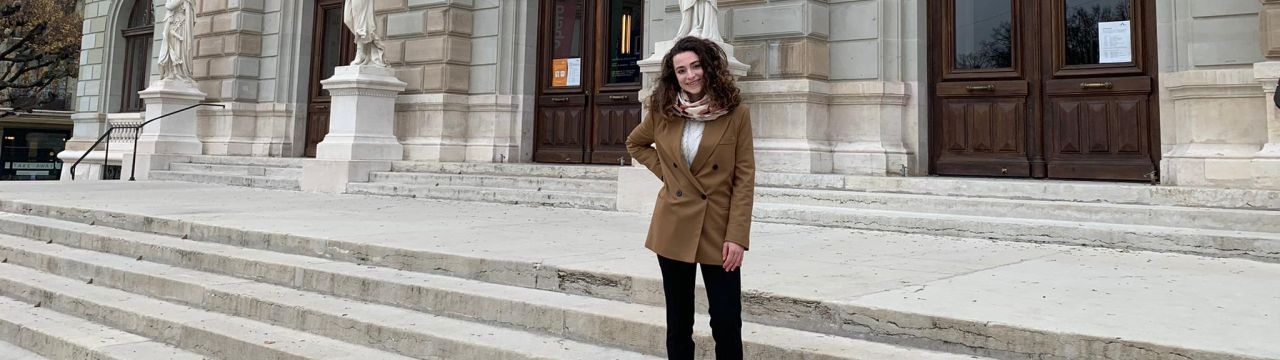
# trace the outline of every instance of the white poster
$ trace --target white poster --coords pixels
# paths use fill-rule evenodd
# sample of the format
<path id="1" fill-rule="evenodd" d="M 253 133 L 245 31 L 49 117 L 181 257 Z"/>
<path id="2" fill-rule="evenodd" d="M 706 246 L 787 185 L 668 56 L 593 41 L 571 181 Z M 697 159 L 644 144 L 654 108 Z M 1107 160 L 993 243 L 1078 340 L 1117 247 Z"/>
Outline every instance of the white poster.
<path id="1" fill-rule="evenodd" d="M 567 73 L 566 86 L 581 86 L 581 58 L 569 58 L 567 62 Z"/>
<path id="2" fill-rule="evenodd" d="M 1132 49 L 1130 21 L 1117 21 L 1113 22 L 1098 22 L 1099 63 L 1126 63 L 1132 61 Z"/>

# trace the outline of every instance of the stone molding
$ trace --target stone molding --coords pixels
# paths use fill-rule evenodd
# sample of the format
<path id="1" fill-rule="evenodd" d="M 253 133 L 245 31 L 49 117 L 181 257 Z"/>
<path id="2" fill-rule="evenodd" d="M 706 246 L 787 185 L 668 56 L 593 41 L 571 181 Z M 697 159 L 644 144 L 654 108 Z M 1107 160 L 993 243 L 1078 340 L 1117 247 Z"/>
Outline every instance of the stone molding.
<path id="1" fill-rule="evenodd" d="M 395 90 L 360 88 L 334 88 L 328 91 L 333 96 L 349 96 L 353 95 L 360 96 L 387 97 L 395 97 L 400 92 Z"/>
<path id="2" fill-rule="evenodd" d="M 1269 59 L 1280 59 L 1280 0 L 1259 0 L 1262 6 L 1262 9 L 1259 14 L 1259 32 L 1260 48 L 1263 56 Z"/>
<path id="3" fill-rule="evenodd" d="M 906 106 L 910 97 L 906 83 L 877 81 L 849 81 L 831 82 L 807 79 L 797 79 L 793 80 L 763 80 L 738 82 L 745 100 L 754 103 L 787 103 L 804 102 L 823 105 L 885 105 Z"/>
<path id="4" fill-rule="evenodd" d="M 1161 115 L 1162 139 L 1165 149 L 1160 165 L 1162 183 L 1177 186 L 1196 186 L 1262 188 L 1267 181 L 1267 176 L 1256 176 L 1262 165 L 1256 161 L 1258 152 L 1267 141 L 1266 136 L 1270 99 L 1266 98 L 1266 89 L 1253 68 L 1195 70 L 1160 74 L 1160 84 L 1169 104 Z"/>

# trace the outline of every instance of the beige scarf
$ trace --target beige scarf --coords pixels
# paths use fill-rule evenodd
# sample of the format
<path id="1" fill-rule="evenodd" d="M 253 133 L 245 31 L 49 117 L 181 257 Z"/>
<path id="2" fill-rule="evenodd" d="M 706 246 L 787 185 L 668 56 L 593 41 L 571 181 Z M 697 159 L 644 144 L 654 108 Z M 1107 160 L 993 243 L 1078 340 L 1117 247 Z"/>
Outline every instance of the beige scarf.
<path id="1" fill-rule="evenodd" d="M 677 113 L 691 121 L 686 121 L 681 143 L 681 149 L 686 162 L 686 166 L 691 166 L 701 141 L 705 123 L 714 120 L 728 113 L 723 109 L 719 108 L 717 104 L 710 100 L 711 96 L 705 94 L 698 102 L 689 102 L 684 91 L 679 91 L 678 96 L 678 102 L 674 107 Z"/>
<path id="2" fill-rule="evenodd" d="M 688 119 L 701 122 L 710 121 L 727 114 L 726 110 L 720 107 L 712 101 L 710 95 L 704 95 L 701 99 L 696 102 L 690 102 L 687 97 L 685 91 L 678 91 L 678 103 L 673 106 L 676 113 Z"/>

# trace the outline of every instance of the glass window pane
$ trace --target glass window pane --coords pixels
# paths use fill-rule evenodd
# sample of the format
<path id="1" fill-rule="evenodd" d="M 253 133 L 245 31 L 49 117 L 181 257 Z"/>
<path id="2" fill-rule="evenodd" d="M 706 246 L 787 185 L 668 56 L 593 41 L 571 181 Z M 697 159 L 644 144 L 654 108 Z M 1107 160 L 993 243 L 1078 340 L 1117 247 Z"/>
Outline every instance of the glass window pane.
<path id="1" fill-rule="evenodd" d="M 320 79 L 328 79 L 333 76 L 337 66 L 341 66 L 342 32 L 345 28 L 342 22 L 343 12 L 343 8 L 339 7 L 324 9 L 323 14 L 324 18 L 322 40 L 321 71 Z M 328 90 L 321 89 L 321 96 L 329 96 Z"/>
<path id="2" fill-rule="evenodd" d="M 639 83 L 641 78 L 639 67 L 636 62 L 640 59 L 643 47 L 642 36 L 643 32 L 642 9 L 642 0 L 612 0 L 610 12 L 610 56 L 608 72 L 608 83 Z"/>
<path id="3" fill-rule="evenodd" d="M 1012 67 L 1012 5 L 1010 0 L 955 0 L 955 24 L 954 35 L 955 51 L 954 68 L 958 70 L 969 69 L 992 69 Z"/>
<path id="4" fill-rule="evenodd" d="M 1131 8 L 1131 0 L 1066 0 L 1065 11 L 1065 56 L 1067 65 L 1083 65 L 1105 63 L 1126 63 L 1132 61 Z M 1104 32 L 1102 37 L 1099 36 L 1100 26 Z"/>
<path id="5" fill-rule="evenodd" d="M 584 0 L 555 0 L 552 6 L 552 24 L 551 37 L 552 55 L 551 61 L 552 87 L 570 87 L 581 86 L 583 66 L 582 61 L 583 35 L 586 30 L 584 20 L 586 4 Z"/>

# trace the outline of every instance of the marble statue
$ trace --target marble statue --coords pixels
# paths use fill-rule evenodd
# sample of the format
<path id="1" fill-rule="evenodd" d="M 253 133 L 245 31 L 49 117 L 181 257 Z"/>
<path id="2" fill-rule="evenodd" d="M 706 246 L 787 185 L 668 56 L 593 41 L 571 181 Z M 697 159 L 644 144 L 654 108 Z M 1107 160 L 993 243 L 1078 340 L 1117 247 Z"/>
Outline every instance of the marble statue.
<path id="1" fill-rule="evenodd" d="M 382 41 L 382 37 L 377 28 L 377 22 L 374 15 L 374 0 L 345 0 L 344 7 L 344 23 L 355 36 L 355 42 L 357 46 L 355 58 L 350 65 L 363 65 L 386 66 L 383 55 L 385 49 Z"/>
<path id="2" fill-rule="evenodd" d="M 681 24 L 679 29 L 676 34 L 675 40 L 685 36 L 694 36 L 718 42 L 724 42 L 719 30 L 718 19 L 718 8 L 715 0 L 680 0 L 679 4 L 681 12 Z"/>
<path id="3" fill-rule="evenodd" d="M 193 0 L 166 0 L 165 5 L 167 12 L 164 22 L 158 62 L 161 78 L 165 80 L 178 80 L 193 83 L 191 67 L 193 52 L 193 27 L 195 16 Z"/>

